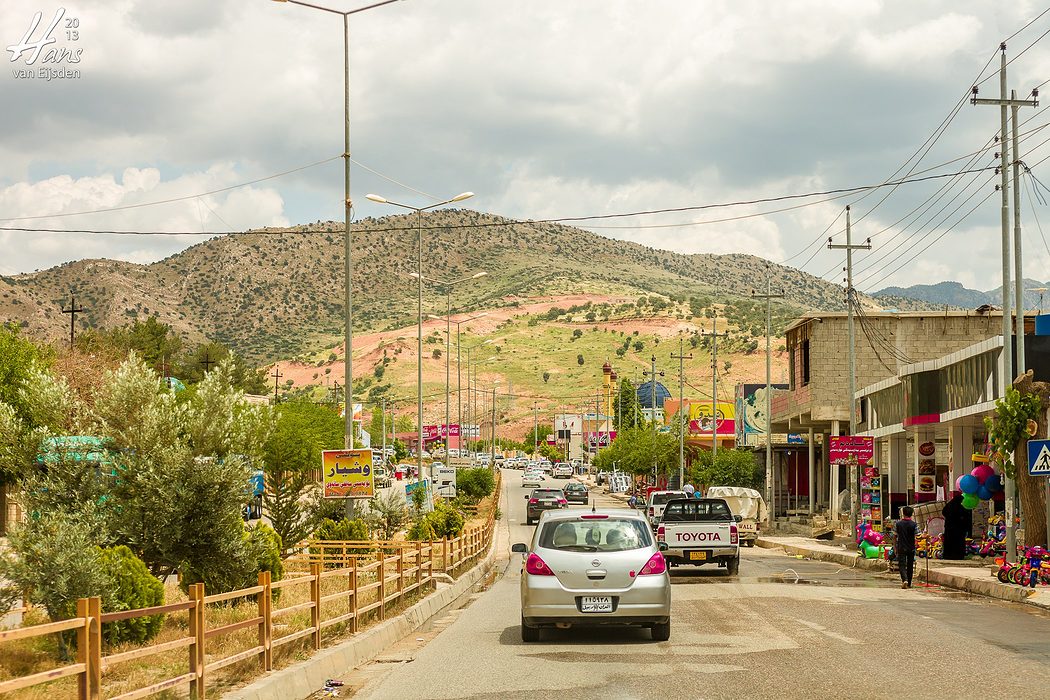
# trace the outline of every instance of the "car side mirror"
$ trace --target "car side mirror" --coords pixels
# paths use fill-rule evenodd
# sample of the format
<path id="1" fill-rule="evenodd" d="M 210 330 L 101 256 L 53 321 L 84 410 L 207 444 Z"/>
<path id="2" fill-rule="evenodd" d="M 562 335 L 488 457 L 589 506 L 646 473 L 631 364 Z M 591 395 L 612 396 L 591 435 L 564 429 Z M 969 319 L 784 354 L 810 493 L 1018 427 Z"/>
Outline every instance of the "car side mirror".
<path id="1" fill-rule="evenodd" d="M 658 548 L 660 552 L 664 552 L 668 551 L 669 548 L 666 542 L 662 542 L 658 543 Z"/>
<path id="2" fill-rule="evenodd" d="M 740 521 L 741 523 L 743 519 L 742 515 L 735 515 L 734 518 L 735 521 L 739 523 Z"/>
<path id="3" fill-rule="evenodd" d="M 527 545 L 523 543 L 516 543 L 512 545 L 511 551 L 514 553 L 518 553 L 523 554 L 527 553 Z"/>
<path id="4" fill-rule="evenodd" d="M 529 500 L 530 499 L 530 495 L 527 494 L 524 496 L 525 500 Z"/>

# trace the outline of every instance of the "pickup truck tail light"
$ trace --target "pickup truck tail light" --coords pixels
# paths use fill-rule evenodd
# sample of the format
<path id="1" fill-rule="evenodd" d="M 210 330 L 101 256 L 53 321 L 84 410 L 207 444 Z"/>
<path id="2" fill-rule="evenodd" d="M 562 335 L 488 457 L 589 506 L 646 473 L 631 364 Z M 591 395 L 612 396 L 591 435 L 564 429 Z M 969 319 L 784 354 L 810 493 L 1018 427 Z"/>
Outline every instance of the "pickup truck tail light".
<path id="1" fill-rule="evenodd" d="M 655 517 L 655 508 L 651 506 L 648 509 L 648 515 L 651 517 Z"/>
<path id="2" fill-rule="evenodd" d="M 534 553 L 530 553 L 526 561 L 525 569 L 528 574 L 540 576 L 554 576 L 553 572 L 545 562 L 539 556 Z"/>
<path id="3" fill-rule="evenodd" d="M 730 524 L 730 544 L 738 544 L 739 539 L 738 534 L 738 528 L 736 524 Z"/>
<path id="4" fill-rule="evenodd" d="M 659 525 L 657 532 L 657 539 L 662 542 L 665 541 L 665 528 L 663 525 Z"/>
<path id="5" fill-rule="evenodd" d="M 663 574 L 666 570 L 666 563 L 662 553 L 656 551 L 639 572 L 638 576 Z"/>

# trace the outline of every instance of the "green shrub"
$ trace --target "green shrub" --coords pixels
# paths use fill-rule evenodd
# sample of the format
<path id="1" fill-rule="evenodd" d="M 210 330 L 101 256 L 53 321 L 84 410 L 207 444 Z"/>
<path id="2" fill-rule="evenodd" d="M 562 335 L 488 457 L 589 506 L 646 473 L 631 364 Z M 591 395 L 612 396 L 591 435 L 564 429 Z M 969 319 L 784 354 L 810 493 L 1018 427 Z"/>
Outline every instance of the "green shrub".
<path id="1" fill-rule="evenodd" d="M 460 469 L 457 474 L 457 495 L 464 497 L 470 503 L 475 503 L 488 496 L 494 491 L 495 481 L 492 472 L 486 468 Z"/>
<path id="2" fill-rule="evenodd" d="M 313 533 L 313 539 L 334 541 L 365 540 L 370 540 L 368 528 L 365 522 L 359 519 L 350 520 L 346 519 L 337 521 L 325 518 Z"/>
<path id="3" fill-rule="evenodd" d="M 464 518 L 462 513 L 447 503 L 437 502 L 433 510 L 415 521 L 408 531 L 408 540 L 425 540 L 457 537 L 463 532 L 464 524 Z"/>
<path id="4" fill-rule="evenodd" d="M 250 549 L 254 552 L 257 565 L 256 573 L 264 571 L 270 572 L 272 581 L 282 580 L 284 569 L 281 554 L 283 547 L 282 539 L 273 528 L 263 523 L 259 523 L 253 527 L 246 529 L 246 539 Z M 248 584 L 248 586 L 256 585 L 254 581 Z"/>
<path id="5" fill-rule="evenodd" d="M 164 605 L 164 588 L 162 583 L 150 573 L 147 567 L 128 547 L 122 545 L 100 550 L 99 560 L 101 567 L 111 582 L 102 592 L 104 612 L 116 612 Z M 164 614 L 149 616 L 107 623 L 102 626 L 102 634 L 108 644 L 133 643 L 145 643 L 157 635 L 162 629 Z"/>

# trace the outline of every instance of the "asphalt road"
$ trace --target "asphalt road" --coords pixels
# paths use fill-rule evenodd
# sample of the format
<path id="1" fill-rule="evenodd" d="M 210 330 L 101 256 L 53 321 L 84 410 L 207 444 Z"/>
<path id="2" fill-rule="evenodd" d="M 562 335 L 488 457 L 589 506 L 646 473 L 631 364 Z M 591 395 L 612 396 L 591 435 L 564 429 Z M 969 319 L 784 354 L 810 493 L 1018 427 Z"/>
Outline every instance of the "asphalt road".
<path id="1" fill-rule="evenodd" d="M 935 590 L 901 590 L 897 580 L 760 549 L 745 549 L 739 576 L 731 578 L 715 567 L 673 569 L 673 622 L 670 642 L 652 643 L 647 630 L 545 630 L 540 644 L 522 644 L 519 632 L 520 556 L 507 554 L 499 566 L 503 574 L 468 604 L 403 642 L 369 666 L 346 674 L 347 686 L 341 695 L 373 699 L 498 698 L 502 700 L 549 698 L 737 698 L 886 697 L 934 698 L 1043 697 L 1050 686 L 1050 615 L 1037 609 Z M 510 542 L 529 541 L 532 528 L 524 526 L 524 493 L 514 471 L 506 479 L 503 511 L 511 522 L 496 544 L 507 551 Z"/>

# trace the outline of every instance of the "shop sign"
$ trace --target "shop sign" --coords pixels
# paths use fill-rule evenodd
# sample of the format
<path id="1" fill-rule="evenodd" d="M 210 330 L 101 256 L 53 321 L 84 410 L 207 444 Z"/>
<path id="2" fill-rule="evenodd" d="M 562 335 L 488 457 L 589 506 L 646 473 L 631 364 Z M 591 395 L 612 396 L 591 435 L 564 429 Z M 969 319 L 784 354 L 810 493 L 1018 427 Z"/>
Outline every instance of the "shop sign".
<path id="1" fill-rule="evenodd" d="M 322 450 L 323 498 L 372 498 L 374 494 L 373 458 L 371 449 L 360 449 L 356 450 Z"/>
<path id="2" fill-rule="evenodd" d="M 1050 440 L 1029 440 L 1027 444 L 1028 466 L 1030 476 L 1050 476 Z"/>
<path id="3" fill-rule="evenodd" d="M 869 436 L 831 436 L 829 446 L 829 455 L 831 463 L 846 462 L 851 456 L 855 458 L 858 464 L 866 464 L 871 462 L 874 454 L 874 438 Z"/>

